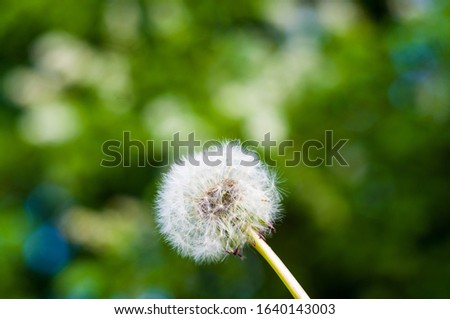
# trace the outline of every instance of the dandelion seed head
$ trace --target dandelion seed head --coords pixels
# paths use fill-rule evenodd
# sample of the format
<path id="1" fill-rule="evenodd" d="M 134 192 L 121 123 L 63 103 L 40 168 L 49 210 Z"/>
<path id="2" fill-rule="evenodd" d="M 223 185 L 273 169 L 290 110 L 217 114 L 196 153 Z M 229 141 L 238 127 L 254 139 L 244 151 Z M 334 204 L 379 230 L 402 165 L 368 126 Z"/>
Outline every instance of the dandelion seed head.
<path id="1" fill-rule="evenodd" d="M 185 158 L 182 163 L 172 165 L 169 172 L 165 175 L 156 200 L 157 216 L 157 222 L 160 230 L 166 239 L 181 255 L 189 257 L 198 262 L 220 261 L 230 253 L 237 254 L 244 247 L 248 240 L 247 231 L 249 227 L 264 236 L 269 234 L 280 213 L 280 194 L 276 185 L 276 177 L 261 161 L 255 161 L 250 165 L 241 165 L 252 161 L 256 155 L 243 149 L 241 145 L 224 142 L 220 146 L 222 154 L 214 157 L 217 165 L 212 165 L 203 160 L 203 151 L 191 155 L 195 162 Z"/>

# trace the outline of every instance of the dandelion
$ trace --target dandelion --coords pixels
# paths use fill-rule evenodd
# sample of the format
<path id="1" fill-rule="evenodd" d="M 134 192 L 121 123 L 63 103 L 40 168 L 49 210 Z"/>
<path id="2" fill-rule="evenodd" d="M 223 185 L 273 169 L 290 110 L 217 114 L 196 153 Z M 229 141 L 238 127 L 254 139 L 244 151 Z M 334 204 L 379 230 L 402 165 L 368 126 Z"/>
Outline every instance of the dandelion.
<path id="1" fill-rule="evenodd" d="M 156 200 L 157 212 L 157 222 L 161 232 L 169 243 L 173 247 L 183 256 L 189 257 L 198 263 L 220 261 L 230 254 L 240 256 L 247 243 L 254 247 L 271 265 L 295 297 L 304 298 L 308 296 L 285 266 L 265 242 L 265 238 L 274 230 L 274 223 L 279 219 L 281 197 L 277 187 L 276 177 L 254 154 L 247 151 L 238 143 L 224 142 L 216 146 L 214 161 L 209 161 L 204 152 L 195 153 L 178 164 L 174 164 L 164 178 Z"/>

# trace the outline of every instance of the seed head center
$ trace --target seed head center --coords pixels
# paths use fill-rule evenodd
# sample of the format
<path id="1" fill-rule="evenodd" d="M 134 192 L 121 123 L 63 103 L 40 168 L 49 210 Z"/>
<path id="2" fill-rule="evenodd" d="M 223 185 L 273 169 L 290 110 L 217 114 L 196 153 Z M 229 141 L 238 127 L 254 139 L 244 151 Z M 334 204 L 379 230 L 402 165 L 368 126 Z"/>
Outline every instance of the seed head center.
<path id="1" fill-rule="evenodd" d="M 234 204 L 237 197 L 236 182 L 231 179 L 224 179 L 206 191 L 203 196 L 199 201 L 199 206 L 200 210 L 204 215 L 209 216 L 219 216 L 227 213 Z"/>

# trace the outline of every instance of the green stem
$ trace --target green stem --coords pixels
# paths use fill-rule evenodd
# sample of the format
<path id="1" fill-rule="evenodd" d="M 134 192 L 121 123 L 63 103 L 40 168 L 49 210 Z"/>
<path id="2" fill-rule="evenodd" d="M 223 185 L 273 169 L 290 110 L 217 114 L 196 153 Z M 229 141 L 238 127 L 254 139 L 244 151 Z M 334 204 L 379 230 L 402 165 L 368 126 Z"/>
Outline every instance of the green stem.
<path id="1" fill-rule="evenodd" d="M 264 258 L 274 270 L 289 290 L 295 299 L 310 299 L 308 295 L 295 278 L 281 260 L 270 247 L 260 235 L 249 227 L 248 232 L 250 243 Z"/>

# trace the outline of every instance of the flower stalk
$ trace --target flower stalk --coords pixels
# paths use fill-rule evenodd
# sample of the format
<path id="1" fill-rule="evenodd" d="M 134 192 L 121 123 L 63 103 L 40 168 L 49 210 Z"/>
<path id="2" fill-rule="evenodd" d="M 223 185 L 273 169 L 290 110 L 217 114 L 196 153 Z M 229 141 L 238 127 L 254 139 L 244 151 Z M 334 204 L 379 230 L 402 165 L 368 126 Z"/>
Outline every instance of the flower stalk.
<path id="1" fill-rule="evenodd" d="M 291 293 L 295 299 L 311 299 L 308 295 L 285 265 L 260 235 L 250 227 L 247 230 L 249 238 L 249 242 L 261 255 L 269 264 L 274 270 Z"/>

